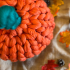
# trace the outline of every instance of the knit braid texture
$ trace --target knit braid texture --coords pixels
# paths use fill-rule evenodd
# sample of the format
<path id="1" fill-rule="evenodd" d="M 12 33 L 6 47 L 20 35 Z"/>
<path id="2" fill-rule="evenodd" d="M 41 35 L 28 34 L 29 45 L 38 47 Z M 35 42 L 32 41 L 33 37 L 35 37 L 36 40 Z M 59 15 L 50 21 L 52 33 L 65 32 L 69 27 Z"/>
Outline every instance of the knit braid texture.
<path id="1" fill-rule="evenodd" d="M 15 62 L 19 60 L 20 61 L 25 61 L 26 59 L 34 57 L 35 55 L 39 55 L 46 47 L 47 46 L 48 46 L 53 38 L 53 30 L 55 26 L 54 19 L 53 15 L 51 14 L 50 10 L 47 6 L 47 4 L 43 1 L 45 0 L 0 0 L 0 7 L 5 6 L 3 5 L 13 6 L 20 17 L 21 17 L 22 21 L 21 19 L 21 24 L 14 30 L 9 29 L 9 30 L 4 29 L 0 29 L 0 58 L 4 60 L 12 60 L 10 61 Z"/>

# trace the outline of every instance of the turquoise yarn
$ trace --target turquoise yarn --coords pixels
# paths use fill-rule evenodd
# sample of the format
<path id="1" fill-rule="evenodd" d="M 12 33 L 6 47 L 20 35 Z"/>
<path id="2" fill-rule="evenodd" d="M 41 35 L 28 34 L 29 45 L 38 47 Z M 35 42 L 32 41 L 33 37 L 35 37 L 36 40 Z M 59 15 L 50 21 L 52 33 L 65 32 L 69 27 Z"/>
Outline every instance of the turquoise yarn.
<path id="1" fill-rule="evenodd" d="M 19 16 L 15 10 L 15 8 L 11 6 L 4 6 L 0 7 L 0 29 L 3 29 L 4 28 L 8 30 L 8 29 L 12 29 L 13 30 L 17 28 L 18 26 L 19 24 L 20 26 L 21 21 L 21 17 L 19 17 Z"/>

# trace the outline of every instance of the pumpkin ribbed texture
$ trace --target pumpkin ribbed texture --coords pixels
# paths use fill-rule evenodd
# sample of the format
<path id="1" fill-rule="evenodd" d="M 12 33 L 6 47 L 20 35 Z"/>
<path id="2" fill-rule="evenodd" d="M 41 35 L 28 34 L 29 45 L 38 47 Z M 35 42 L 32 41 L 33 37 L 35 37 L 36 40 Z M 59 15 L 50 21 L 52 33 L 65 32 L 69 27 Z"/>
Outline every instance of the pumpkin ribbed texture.
<path id="1" fill-rule="evenodd" d="M 0 7 L 4 5 L 7 5 L 15 7 L 16 11 L 22 19 L 21 24 L 14 30 L 12 30 L 0 29 L 0 57 L 4 60 L 12 60 L 10 61 L 15 62 L 19 60 L 21 61 L 25 61 L 26 59 L 34 57 L 36 55 L 40 54 L 46 47 L 47 46 L 49 45 L 51 40 L 52 40 L 53 36 L 53 30 L 55 26 L 54 19 L 53 15 L 50 13 L 50 9 L 47 7 L 46 3 L 42 0 L 0 0 Z"/>

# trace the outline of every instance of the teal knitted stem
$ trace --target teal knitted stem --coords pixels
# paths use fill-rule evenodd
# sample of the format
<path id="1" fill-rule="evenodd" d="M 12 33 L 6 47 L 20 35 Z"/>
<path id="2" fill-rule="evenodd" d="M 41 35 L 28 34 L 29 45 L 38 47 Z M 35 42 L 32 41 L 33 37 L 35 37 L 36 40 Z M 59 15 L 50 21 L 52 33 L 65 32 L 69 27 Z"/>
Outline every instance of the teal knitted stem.
<path id="1" fill-rule="evenodd" d="M 4 28 L 8 30 L 9 29 L 15 30 L 13 29 L 15 29 L 20 25 L 21 21 L 21 16 L 20 18 L 17 12 L 16 12 L 14 7 L 10 6 L 4 6 L 0 7 L 0 29 L 3 29 Z"/>

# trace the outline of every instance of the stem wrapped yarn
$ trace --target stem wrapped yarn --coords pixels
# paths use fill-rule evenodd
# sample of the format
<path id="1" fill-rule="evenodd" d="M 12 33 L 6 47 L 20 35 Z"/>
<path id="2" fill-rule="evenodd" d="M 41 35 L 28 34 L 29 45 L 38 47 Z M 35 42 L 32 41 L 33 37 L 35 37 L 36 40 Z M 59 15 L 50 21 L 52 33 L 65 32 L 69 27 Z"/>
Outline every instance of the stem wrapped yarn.
<path id="1" fill-rule="evenodd" d="M 13 30 L 17 28 L 17 27 L 21 22 L 21 17 L 19 17 L 19 16 L 15 10 L 14 7 L 10 6 L 6 6 L 8 5 L 0 7 L 0 29 L 3 29 L 4 28 L 8 30 L 8 29 L 12 29 Z"/>

